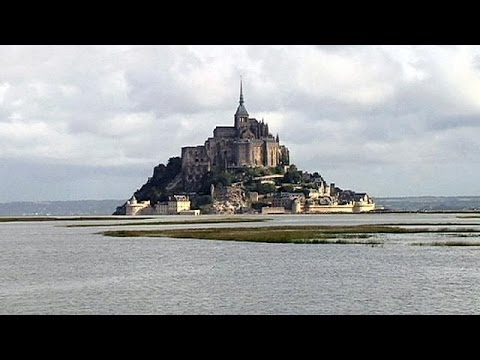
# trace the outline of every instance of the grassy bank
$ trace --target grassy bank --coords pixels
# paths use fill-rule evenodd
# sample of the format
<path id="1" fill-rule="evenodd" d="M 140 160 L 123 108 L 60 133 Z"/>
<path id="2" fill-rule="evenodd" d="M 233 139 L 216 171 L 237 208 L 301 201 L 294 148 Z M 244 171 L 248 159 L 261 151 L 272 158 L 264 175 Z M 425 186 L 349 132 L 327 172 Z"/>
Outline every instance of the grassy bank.
<path id="1" fill-rule="evenodd" d="M 386 226 L 400 226 L 404 227 L 425 226 L 461 226 L 476 225 L 480 225 L 480 224 L 473 222 L 474 223 L 466 222 L 432 222 L 428 223 L 426 222 L 424 223 L 385 223 L 379 224 L 377 225 Z"/>
<path id="2" fill-rule="evenodd" d="M 413 243 L 410 245 L 419 246 L 441 246 L 446 247 L 453 246 L 451 247 L 464 246 L 480 246 L 480 242 L 454 240 L 450 241 L 443 241 L 423 242 L 419 242 Z"/>
<path id="3" fill-rule="evenodd" d="M 359 243 L 363 244 L 368 243 L 376 244 L 384 242 L 375 241 L 368 239 L 372 235 L 362 234 L 358 236 L 352 236 L 352 234 L 344 234 L 322 233 L 317 231 L 298 229 L 291 229 L 287 231 L 281 229 L 249 228 L 232 228 L 230 229 L 223 228 L 219 229 L 186 229 L 164 230 L 148 230 L 142 231 L 130 230 L 120 230 L 103 232 L 105 236 L 126 237 L 160 237 L 183 238 L 188 238 L 212 240 L 237 241 L 280 243 Z"/>
<path id="4" fill-rule="evenodd" d="M 65 227 L 95 227 L 100 226 L 104 227 L 131 226 L 141 226 L 164 225 L 180 225 L 193 224 L 191 225 L 200 224 L 209 224 L 232 223 L 239 223 L 262 222 L 267 221 L 272 219 L 264 218 L 240 218 L 242 217 L 235 218 L 211 218 L 191 220 L 171 221 L 142 222 L 121 223 L 113 224 L 82 224 L 68 225 Z"/>
<path id="5" fill-rule="evenodd" d="M 455 229 L 441 228 L 437 229 L 419 228 L 404 228 L 387 226 L 371 225 L 358 225 L 356 226 L 281 226 L 244 228 L 224 228 L 190 229 L 152 230 L 118 230 L 101 232 L 106 236 L 123 237 L 155 237 L 188 238 L 214 240 L 259 242 L 276 243 L 324 243 L 347 244 L 383 244 L 382 240 L 372 238 L 376 234 L 403 234 L 426 233 L 480 233 L 480 230 L 470 229 Z"/>

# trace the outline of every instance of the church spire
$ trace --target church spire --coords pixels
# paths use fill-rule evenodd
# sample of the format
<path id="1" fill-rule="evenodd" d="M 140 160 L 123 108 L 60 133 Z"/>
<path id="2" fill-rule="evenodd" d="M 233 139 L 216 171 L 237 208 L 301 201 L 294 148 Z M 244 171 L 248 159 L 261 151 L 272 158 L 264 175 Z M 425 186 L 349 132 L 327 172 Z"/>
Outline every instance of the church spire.
<path id="1" fill-rule="evenodd" d="M 240 75 L 240 97 L 239 104 L 242 105 L 244 104 L 243 93 L 242 82 L 242 78 Z"/>
<path id="2" fill-rule="evenodd" d="M 239 105 L 235 114 L 235 127 L 238 127 L 240 123 L 246 123 L 248 120 L 249 115 L 244 105 L 243 90 L 243 82 L 241 77 L 240 79 L 240 94 Z"/>

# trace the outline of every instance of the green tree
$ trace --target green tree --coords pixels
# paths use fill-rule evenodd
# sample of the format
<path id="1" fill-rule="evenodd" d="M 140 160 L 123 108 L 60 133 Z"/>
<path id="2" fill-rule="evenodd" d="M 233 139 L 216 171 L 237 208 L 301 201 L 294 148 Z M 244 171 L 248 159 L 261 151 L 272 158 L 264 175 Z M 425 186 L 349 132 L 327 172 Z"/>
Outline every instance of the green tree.
<path id="1" fill-rule="evenodd" d="M 275 185 L 268 183 L 260 184 L 262 183 L 257 183 L 257 187 L 256 191 L 260 194 L 265 194 L 272 193 L 276 192 L 276 188 Z"/>
<path id="2" fill-rule="evenodd" d="M 175 177 L 181 173 L 181 157 L 171 157 L 168 161 L 166 166 L 162 163 L 158 165 L 154 168 L 153 174 L 143 186 L 138 190 L 135 193 L 136 198 L 140 201 L 147 201 L 149 200 L 154 203 L 158 201 L 163 201 L 169 194 L 166 193 L 166 187 Z M 179 189 L 175 191 L 182 191 L 183 187 Z"/>
<path id="3" fill-rule="evenodd" d="M 298 170 L 296 166 L 295 165 L 291 165 L 288 170 L 285 174 L 282 181 L 285 183 L 297 184 L 301 182 L 302 178 L 302 172 Z"/>
<path id="4" fill-rule="evenodd" d="M 281 191 L 284 192 L 293 192 L 294 188 L 294 186 L 290 184 L 284 184 L 283 186 L 282 184 Z"/>
<path id="5" fill-rule="evenodd" d="M 192 205 L 194 208 L 198 208 L 205 205 L 210 204 L 212 203 L 212 199 L 210 195 L 198 195 L 200 196 L 196 196 L 193 200 L 192 198 Z"/>
<path id="6" fill-rule="evenodd" d="M 278 174 L 279 175 L 284 174 L 284 167 L 281 165 L 277 165 L 274 169 L 274 174 Z"/>
<path id="7" fill-rule="evenodd" d="M 218 186 L 216 185 L 221 184 L 224 186 L 230 186 L 235 179 L 236 179 L 235 175 L 229 172 L 225 171 L 213 171 L 204 175 L 201 181 L 201 186 L 198 192 L 205 195 L 210 193 L 210 189 L 211 185 Z"/>

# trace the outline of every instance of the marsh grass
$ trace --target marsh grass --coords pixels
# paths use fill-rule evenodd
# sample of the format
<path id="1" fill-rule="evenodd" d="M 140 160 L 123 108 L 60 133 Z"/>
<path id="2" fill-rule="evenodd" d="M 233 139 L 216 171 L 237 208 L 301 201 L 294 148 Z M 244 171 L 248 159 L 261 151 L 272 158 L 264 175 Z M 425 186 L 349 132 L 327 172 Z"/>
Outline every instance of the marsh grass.
<path id="1" fill-rule="evenodd" d="M 373 225 L 358 225 L 354 226 L 287 226 L 222 228 L 190 229 L 152 230 L 118 230 L 101 232 L 106 236 L 127 237 L 159 237 L 182 238 L 234 241 L 242 241 L 276 243 L 312 243 L 319 244 L 323 243 L 348 244 L 383 244 L 383 240 L 371 239 L 374 234 L 402 234 L 425 233 L 451 233 L 480 232 L 480 230 L 470 229 L 457 229 L 441 228 L 437 229 L 419 228 L 407 228 Z"/>
<path id="2" fill-rule="evenodd" d="M 444 222 L 442 223 L 389 223 L 377 224 L 380 226 L 400 226 L 405 227 L 424 226 L 459 226 L 478 225 L 474 223 L 453 222 Z"/>
<path id="3" fill-rule="evenodd" d="M 469 238 L 473 238 L 480 237 L 480 234 L 474 233 L 465 234 L 457 233 L 454 233 L 450 234 L 446 234 L 453 237 Z"/>
<path id="4" fill-rule="evenodd" d="M 102 233 L 107 236 L 126 237 L 164 237 L 190 239 L 195 239 L 235 241 L 278 243 L 318 244 L 383 244 L 383 241 L 368 239 L 373 235 L 365 234 L 356 235 L 352 234 L 345 234 L 323 233 L 315 231 L 291 230 L 269 230 L 265 231 L 260 228 L 255 228 L 254 230 L 246 229 L 239 230 L 235 229 L 224 229 L 188 229 L 160 230 L 132 231 L 127 230 L 107 231 Z"/>
<path id="5" fill-rule="evenodd" d="M 258 227 L 252 228 L 224 228 L 190 229 L 154 230 L 119 230 L 102 232 L 105 236 L 132 237 L 140 236 L 155 237 L 188 238 L 233 241 L 243 241 L 277 243 L 310 243 L 363 244 L 382 244 L 383 241 L 370 239 L 373 235 L 370 233 L 379 232 L 394 232 L 399 231 L 399 229 L 387 227 L 361 225 L 359 226 L 308 226 L 304 227 L 298 226 Z"/>
<path id="6" fill-rule="evenodd" d="M 424 242 L 419 242 L 413 243 L 410 245 L 419 246 L 440 246 L 447 247 L 452 246 L 450 247 L 465 246 L 480 246 L 480 242 L 463 241 L 459 240 L 457 241 L 444 241 Z"/>
<path id="7" fill-rule="evenodd" d="M 216 218 L 191 220 L 171 221 L 142 222 L 121 223 L 111 224 L 84 224 L 66 225 L 66 227 L 96 227 L 100 226 L 105 227 L 130 226 L 142 226 L 165 225 L 171 225 L 206 224 L 229 223 L 243 223 L 260 222 L 264 222 L 272 219 L 266 218 L 240 218 Z"/>

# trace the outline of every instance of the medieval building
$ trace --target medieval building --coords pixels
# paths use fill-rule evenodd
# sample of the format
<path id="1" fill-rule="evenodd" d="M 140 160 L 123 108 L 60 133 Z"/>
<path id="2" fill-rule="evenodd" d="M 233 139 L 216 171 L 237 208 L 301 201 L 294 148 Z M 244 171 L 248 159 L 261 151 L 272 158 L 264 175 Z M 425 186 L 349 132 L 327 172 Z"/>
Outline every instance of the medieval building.
<path id="1" fill-rule="evenodd" d="M 208 172 L 214 170 L 230 170 L 243 167 L 275 167 L 279 165 L 289 165 L 289 149 L 279 143 L 279 137 L 270 134 L 268 124 L 250 117 L 244 103 L 242 84 L 240 82 L 240 96 L 239 105 L 234 116 L 234 126 L 217 126 L 213 132 L 213 137 L 208 138 L 203 145 L 183 147 L 181 157 L 183 178 L 186 189 L 193 189 L 193 184 L 198 181 Z"/>

